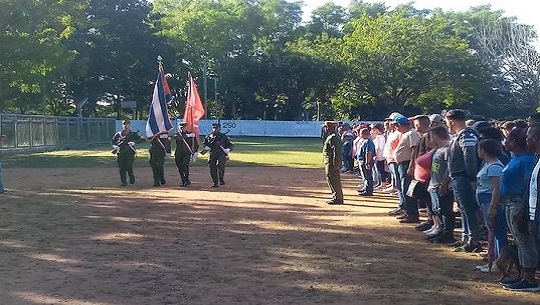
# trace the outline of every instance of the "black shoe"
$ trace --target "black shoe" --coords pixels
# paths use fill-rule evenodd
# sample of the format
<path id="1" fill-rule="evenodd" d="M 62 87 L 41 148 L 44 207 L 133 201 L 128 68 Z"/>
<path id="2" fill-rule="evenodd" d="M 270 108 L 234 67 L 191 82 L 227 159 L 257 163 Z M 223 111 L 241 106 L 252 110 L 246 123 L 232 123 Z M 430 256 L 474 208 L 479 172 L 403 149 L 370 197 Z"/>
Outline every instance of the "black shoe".
<path id="1" fill-rule="evenodd" d="M 358 195 L 361 196 L 373 196 L 373 193 L 363 192 L 358 192 Z"/>
<path id="2" fill-rule="evenodd" d="M 136 183 L 135 182 L 135 178 L 133 177 L 132 179 L 131 177 L 129 183 L 132 184 Z"/>
<path id="3" fill-rule="evenodd" d="M 431 221 L 426 221 L 416 226 L 415 227 L 416 230 L 420 231 L 424 231 L 429 229 L 433 226 L 433 222 Z"/>
<path id="4" fill-rule="evenodd" d="M 392 210 L 387 213 L 387 215 L 391 216 L 395 216 L 399 215 L 403 213 L 403 210 L 401 208 L 397 208 L 393 210 Z"/>
<path id="5" fill-rule="evenodd" d="M 188 180 L 185 184 L 185 186 L 190 186 L 191 184 L 192 183 Z"/>
<path id="6" fill-rule="evenodd" d="M 123 186 L 127 186 L 127 184 L 128 183 L 124 182 L 120 185 Z"/>
<path id="7" fill-rule="evenodd" d="M 522 281 L 522 279 L 523 278 L 519 277 L 515 279 L 512 279 L 504 281 L 499 281 L 499 284 L 504 285 L 502 286 L 512 285 Z"/>
<path id="8" fill-rule="evenodd" d="M 407 218 L 400 219 L 399 222 L 402 223 L 418 223 L 420 222 L 418 218 L 419 217 L 405 217 Z"/>
<path id="9" fill-rule="evenodd" d="M 330 200 L 326 202 L 327 204 L 332 205 L 340 205 L 344 203 L 343 200 L 333 199 L 334 200 Z"/>
<path id="10" fill-rule="evenodd" d="M 161 179 L 160 183 L 163 185 L 167 183 L 166 182 L 165 179 Z"/>
<path id="11" fill-rule="evenodd" d="M 460 247 L 454 249 L 454 252 L 462 252 L 471 253 L 473 252 L 478 253 L 482 251 L 482 248 L 480 243 L 473 244 L 469 243 L 466 244 Z"/>
<path id="12" fill-rule="evenodd" d="M 219 184 L 215 183 L 211 186 L 214 187 L 219 187 Z"/>
<path id="13" fill-rule="evenodd" d="M 225 183 L 222 179 L 219 183 L 221 185 L 225 185 Z"/>
<path id="14" fill-rule="evenodd" d="M 456 241 L 453 236 L 453 234 L 444 233 L 440 235 L 437 238 L 433 239 L 432 240 L 433 243 L 444 244 L 450 244 L 456 242 Z"/>
<path id="15" fill-rule="evenodd" d="M 449 245 L 456 248 L 458 247 L 461 247 L 466 243 L 463 241 L 456 241 L 453 243 Z"/>
<path id="16" fill-rule="evenodd" d="M 158 183 L 154 183 L 153 186 L 156 187 L 161 185 Z"/>

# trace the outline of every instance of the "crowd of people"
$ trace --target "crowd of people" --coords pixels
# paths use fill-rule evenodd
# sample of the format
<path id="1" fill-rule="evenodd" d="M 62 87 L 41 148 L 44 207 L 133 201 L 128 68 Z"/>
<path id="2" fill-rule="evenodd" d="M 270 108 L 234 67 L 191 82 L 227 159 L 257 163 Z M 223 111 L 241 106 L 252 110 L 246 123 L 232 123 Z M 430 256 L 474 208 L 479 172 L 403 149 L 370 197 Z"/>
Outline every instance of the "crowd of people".
<path id="1" fill-rule="evenodd" d="M 505 288 L 516 291 L 540 291 L 535 272 L 540 268 L 540 208 L 536 210 L 540 188 L 540 114 L 534 114 L 527 120 L 492 122 L 468 119 L 465 110 L 453 109 L 440 114 L 420 115 L 407 117 L 397 112 L 390 114 L 383 123 L 365 124 L 350 124 L 328 120 L 323 127 L 323 151 L 327 181 L 334 197 L 327 204 L 344 204 L 340 173 L 356 173 L 360 178 L 358 196 L 374 196 L 377 192 L 395 194 L 397 205 L 387 215 L 396 217 L 400 223 L 413 224 L 430 242 L 451 245 L 456 252 L 482 252 L 487 247 L 484 263 L 475 267 L 481 272 L 490 272 L 495 265 L 501 272 L 500 284 Z M 519 276 L 509 279 L 509 270 L 514 262 Z M 461 222 L 461 236 L 456 239 L 455 228 Z"/>
<path id="2" fill-rule="evenodd" d="M 114 135 L 111 141 L 113 152 L 117 157 L 117 161 L 121 183 L 122 187 L 135 183 L 135 177 L 133 165 L 136 153 L 135 145 L 146 141 L 150 142 L 149 154 L 150 156 L 149 161 L 153 176 L 153 186 L 157 187 L 166 184 L 164 166 L 166 156 L 170 156 L 172 148 L 172 138 L 176 145 L 174 155 L 180 178 L 180 187 L 187 187 L 191 185 L 190 174 L 190 163 L 196 160 L 199 152 L 199 142 L 194 132 L 187 130 L 187 122 L 180 122 L 178 128 L 178 132 L 171 134 L 167 132 L 159 133 L 147 138 L 141 136 L 136 132 L 132 131 L 130 127 L 131 123 L 128 119 L 122 121 L 123 128 Z M 212 187 L 218 187 L 225 184 L 225 165 L 228 159 L 229 153 L 233 145 L 228 136 L 221 132 L 221 125 L 215 122 L 212 126 L 212 132 L 205 137 L 202 143 L 203 148 L 199 153 L 204 154 L 209 153 L 208 163 L 211 177 L 213 183 Z"/>

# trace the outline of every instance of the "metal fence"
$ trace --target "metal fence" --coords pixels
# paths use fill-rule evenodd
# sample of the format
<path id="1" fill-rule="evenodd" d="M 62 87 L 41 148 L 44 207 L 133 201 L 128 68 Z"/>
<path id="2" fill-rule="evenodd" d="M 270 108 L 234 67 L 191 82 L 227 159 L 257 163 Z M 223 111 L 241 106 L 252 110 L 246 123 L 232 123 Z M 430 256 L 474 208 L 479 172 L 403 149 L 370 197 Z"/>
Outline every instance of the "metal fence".
<path id="1" fill-rule="evenodd" d="M 71 147 L 81 147 L 89 145 L 108 143 L 115 131 L 115 119 L 107 118 L 94 118 L 60 117 L 28 115 L 0 114 L 0 134 L 7 136 L 7 140 L 0 144 L 0 150 L 41 150 L 57 149 Z"/>

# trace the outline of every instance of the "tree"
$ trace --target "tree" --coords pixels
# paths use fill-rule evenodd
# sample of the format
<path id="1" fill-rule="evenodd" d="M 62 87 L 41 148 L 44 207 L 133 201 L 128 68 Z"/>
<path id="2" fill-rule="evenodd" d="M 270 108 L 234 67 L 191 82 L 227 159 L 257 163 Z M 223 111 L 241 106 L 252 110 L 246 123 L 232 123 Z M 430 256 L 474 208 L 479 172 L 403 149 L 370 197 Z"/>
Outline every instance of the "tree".
<path id="1" fill-rule="evenodd" d="M 385 112 L 370 113 L 372 118 L 381 118 L 387 114 L 385 110 L 405 111 L 407 107 L 415 107 L 411 112 L 464 104 L 474 99 L 480 89 L 485 76 L 478 60 L 471 52 L 466 41 L 439 30 L 445 26 L 444 22 L 424 17 L 424 13 L 411 12 L 407 9 L 400 9 L 374 18 L 364 15 L 351 24 L 352 32 L 344 37 L 342 60 L 348 68 L 348 74 L 345 81 L 340 86 L 340 95 L 333 100 L 341 109 L 350 109 L 363 105 L 376 105 Z"/>
<path id="2" fill-rule="evenodd" d="M 151 82 L 155 80 L 157 69 L 156 57 L 163 51 L 162 43 L 155 34 L 157 30 L 153 27 L 152 4 L 145 0 L 120 0 L 116 1 L 100 0 L 91 0 L 85 11 L 86 24 L 76 31 L 68 44 L 69 48 L 77 50 L 77 58 L 66 80 L 68 91 L 72 100 L 88 99 L 85 110 L 85 115 L 93 115 L 97 113 L 98 102 L 113 103 L 118 117 L 121 116 L 120 102 L 123 98 L 137 101 L 138 110 L 146 111 L 151 100 L 152 88 Z"/>
<path id="3" fill-rule="evenodd" d="M 49 97 L 53 82 L 57 81 L 59 76 L 66 73 L 75 56 L 73 51 L 65 47 L 64 42 L 71 38 L 74 31 L 81 22 L 81 12 L 87 1 L 77 1 L 45 0 L 41 1 L 19 0 L 5 0 L 0 2 L 0 53 L 0 77 L 2 81 L 0 85 L 0 108 L 16 109 L 22 113 L 33 110 L 44 111 L 45 107 L 45 102 Z"/>

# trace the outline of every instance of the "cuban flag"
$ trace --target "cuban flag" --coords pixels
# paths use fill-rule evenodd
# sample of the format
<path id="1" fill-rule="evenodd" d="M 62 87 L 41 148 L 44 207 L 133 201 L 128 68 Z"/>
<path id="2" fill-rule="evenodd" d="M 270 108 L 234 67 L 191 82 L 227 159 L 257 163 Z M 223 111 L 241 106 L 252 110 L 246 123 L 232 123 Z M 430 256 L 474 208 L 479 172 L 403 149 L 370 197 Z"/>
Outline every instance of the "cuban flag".
<path id="1" fill-rule="evenodd" d="M 171 101 L 172 97 L 171 92 L 169 87 L 162 67 L 160 67 L 154 89 L 152 101 L 149 111 L 149 115 L 146 126 L 146 133 L 147 137 L 151 137 L 159 133 L 168 133 L 173 127 L 168 114 L 167 104 Z"/>

